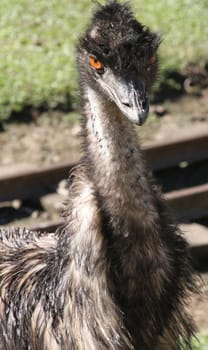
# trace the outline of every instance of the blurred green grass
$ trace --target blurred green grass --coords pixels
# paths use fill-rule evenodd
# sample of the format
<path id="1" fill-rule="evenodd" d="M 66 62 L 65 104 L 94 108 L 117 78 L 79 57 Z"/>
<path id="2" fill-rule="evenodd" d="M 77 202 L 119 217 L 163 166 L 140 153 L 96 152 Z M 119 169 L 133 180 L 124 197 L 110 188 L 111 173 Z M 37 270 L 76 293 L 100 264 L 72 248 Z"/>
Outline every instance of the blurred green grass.
<path id="1" fill-rule="evenodd" d="M 20 111 L 26 106 L 50 108 L 62 108 L 69 109 L 77 100 L 77 75 L 75 65 L 75 46 L 79 36 L 83 31 L 90 17 L 91 11 L 94 6 L 93 1 L 79 0 L 73 3 L 69 0 L 0 0 L 0 12 L 1 16 L 0 25 L 0 120 L 8 118 L 12 111 Z M 171 69 L 182 70 L 192 60 L 202 65 L 208 55 L 208 47 L 207 43 L 208 31 L 207 21 L 208 15 L 207 0 L 165 0 L 151 0 L 142 3 L 132 0 L 131 2 L 139 20 L 149 26 L 154 30 L 161 32 L 164 39 L 161 49 L 161 75 L 164 76 L 166 71 Z"/>
<path id="2" fill-rule="evenodd" d="M 195 340 L 193 346 L 193 350 L 208 350 L 208 334 L 206 335 L 200 335 L 198 336 L 198 340 Z"/>

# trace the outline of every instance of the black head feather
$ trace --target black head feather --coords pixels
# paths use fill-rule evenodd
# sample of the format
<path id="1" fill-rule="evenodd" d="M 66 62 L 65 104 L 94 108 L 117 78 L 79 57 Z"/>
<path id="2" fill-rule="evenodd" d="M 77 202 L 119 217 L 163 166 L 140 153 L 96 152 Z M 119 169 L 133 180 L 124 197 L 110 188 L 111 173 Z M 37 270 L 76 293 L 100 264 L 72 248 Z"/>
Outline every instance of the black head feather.
<path id="1" fill-rule="evenodd" d="M 109 1 L 103 6 L 99 5 L 98 9 L 94 14 L 91 24 L 87 30 L 86 34 L 81 38 L 79 48 L 84 50 L 101 60 L 115 71 L 120 72 L 127 71 L 133 67 L 138 70 L 138 66 L 145 65 L 157 49 L 160 43 L 160 39 L 158 35 L 152 32 L 136 20 L 127 2 L 122 4 L 114 1 Z"/>

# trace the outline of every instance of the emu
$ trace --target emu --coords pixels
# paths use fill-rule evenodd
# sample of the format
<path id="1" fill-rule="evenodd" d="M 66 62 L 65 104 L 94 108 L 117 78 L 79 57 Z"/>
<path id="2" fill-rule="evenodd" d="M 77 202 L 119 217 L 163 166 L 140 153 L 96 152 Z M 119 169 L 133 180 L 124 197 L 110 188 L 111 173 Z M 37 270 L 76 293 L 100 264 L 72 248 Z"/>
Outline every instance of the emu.
<path id="1" fill-rule="evenodd" d="M 157 72 L 159 37 L 137 21 L 128 5 L 109 0 L 104 6 L 99 5 L 86 32 L 80 39 L 77 50 L 83 118 L 83 158 L 70 176 L 69 188 L 70 192 L 64 211 L 65 224 L 54 233 L 31 232 L 25 229 L 1 229 L 0 234 L 0 350 L 162 350 L 191 349 L 191 340 L 194 333 L 194 325 L 186 309 L 188 299 L 197 289 L 197 280 L 192 268 L 187 244 L 171 217 L 160 192 L 146 167 L 133 125 L 142 125 L 148 115 L 149 105 L 148 94 Z"/>

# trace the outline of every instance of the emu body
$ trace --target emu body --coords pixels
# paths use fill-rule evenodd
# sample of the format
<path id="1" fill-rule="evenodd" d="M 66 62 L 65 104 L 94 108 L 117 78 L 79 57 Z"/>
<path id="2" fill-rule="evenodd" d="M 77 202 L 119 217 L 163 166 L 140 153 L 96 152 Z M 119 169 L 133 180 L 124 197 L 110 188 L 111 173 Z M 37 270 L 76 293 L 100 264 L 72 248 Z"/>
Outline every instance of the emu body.
<path id="1" fill-rule="evenodd" d="M 128 7 L 113 1 L 98 9 L 85 35 L 81 38 L 78 48 L 78 63 L 80 74 L 80 88 L 82 96 L 83 122 L 83 157 L 79 165 L 71 174 L 70 193 L 64 211 L 65 225 L 53 234 L 33 232 L 19 229 L 0 230 L 0 350 L 141 350 L 162 350 L 191 349 L 191 338 L 194 332 L 194 327 L 186 310 L 187 299 L 196 289 L 195 277 L 192 270 L 187 244 L 171 219 L 163 199 L 146 168 L 132 122 L 141 125 L 148 113 L 148 91 L 156 72 L 156 53 L 159 43 L 158 37 L 136 21 Z M 95 62 L 94 67 L 90 66 L 90 62 Z"/>

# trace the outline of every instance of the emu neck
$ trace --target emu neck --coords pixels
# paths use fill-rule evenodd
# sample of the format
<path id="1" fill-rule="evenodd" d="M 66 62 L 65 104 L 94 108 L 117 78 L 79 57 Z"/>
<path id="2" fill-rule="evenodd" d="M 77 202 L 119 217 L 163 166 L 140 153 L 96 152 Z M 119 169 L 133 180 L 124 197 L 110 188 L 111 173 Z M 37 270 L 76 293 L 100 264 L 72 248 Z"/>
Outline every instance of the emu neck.
<path id="1" fill-rule="evenodd" d="M 86 100 L 85 109 L 85 113 L 87 118 L 86 129 L 87 127 L 86 140 L 92 171 L 93 180 L 100 195 L 106 211 L 111 217 L 117 228 L 121 226 L 126 226 L 122 230 L 124 235 L 128 236 L 129 232 L 128 221 L 134 222 L 139 220 L 140 223 L 148 220 L 147 216 L 154 212 L 152 194 L 146 178 L 146 171 L 143 163 L 140 149 L 138 145 L 137 135 L 131 122 L 126 119 L 114 103 L 108 100 L 103 96 L 89 87 L 85 95 Z M 151 214 L 151 223 L 154 219 Z"/>

